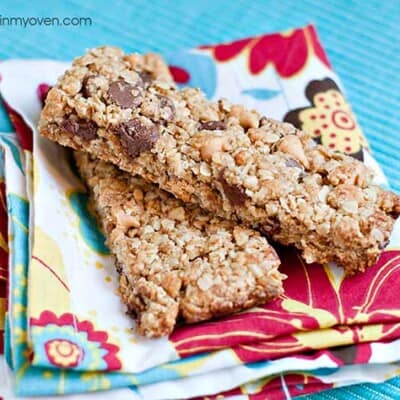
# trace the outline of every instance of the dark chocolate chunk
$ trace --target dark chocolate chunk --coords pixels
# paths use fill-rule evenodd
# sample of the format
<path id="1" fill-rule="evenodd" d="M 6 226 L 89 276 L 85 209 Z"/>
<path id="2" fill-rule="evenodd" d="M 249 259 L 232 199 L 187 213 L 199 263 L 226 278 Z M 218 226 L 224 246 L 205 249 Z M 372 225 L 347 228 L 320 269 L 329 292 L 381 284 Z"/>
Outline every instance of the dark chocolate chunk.
<path id="1" fill-rule="evenodd" d="M 225 130 L 226 128 L 226 123 L 223 121 L 208 121 L 204 122 L 200 122 L 200 130 L 208 130 L 212 131 L 217 130 Z"/>
<path id="2" fill-rule="evenodd" d="M 225 168 L 219 173 L 218 180 L 222 185 L 223 190 L 225 195 L 231 204 L 235 206 L 240 206 L 244 205 L 245 201 L 246 201 L 247 197 L 244 190 L 241 186 L 234 184 L 229 184 L 226 180 L 224 176 Z"/>
<path id="3" fill-rule="evenodd" d="M 95 94 L 93 89 L 91 86 L 91 85 L 93 82 L 93 78 L 95 78 L 95 75 L 88 75 L 90 76 L 85 76 L 82 82 L 81 93 L 84 98 L 88 98 L 94 95 Z"/>
<path id="4" fill-rule="evenodd" d="M 126 316 L 127 314 L 130 318 L 135 319 L 136 319 L 138 315 L 135 309 L 135 308 L 132 307 L 128 305 L 127 307 Z"/>
<path id="5" fill-rule="evenodd" d="M 115 263 L 115 267 L 118 274 L 121 275 L 121 274 L 123 270 L 123 264 L 117 261 Z"/>
<path id="6" fill-rule="evenodd" d="M 142 152 L 150 150 L 159 138 L 159 133 L 155 125 L 151 125 L 149 126 L 142 123 L 139 119 L 136 118 L 124 123 L 123 123 L 115 128 L 115 132 L 120 136 L 123 147 L 127 150 L 128 154 L 132 157 L 136 157 L 142 153 Z"/>
<path id="7" fill-rule="evenodd" d="M 268 218 L 267 219 L 263 225 L 257 228 L 263 236 L 267 236 L 265 237 L 271 238 L 275 235 L 276 235 L 280 234 L 281 230 L 279 220 L 277 216 L 273 216 Z"/>
<path id="8" fill-rule="evenodd" d="M 94 122 L 81 119 L 79 119 L 75 116 L 71 116 L 71 117 L 63 122 L 62 127 L 67 131 L 72 134 L 80 137 L 85 140 L 91 141 L 97 137 L 97 126 Z"/>
<path id="9" fill-rule="evenodd" d="M 175 108 L 174 104 L 172 100 L 165 96 L 159 95 L 157 95 L 159 102 L 160 118 L 166 121 L 171 121 L 173 118 L 175 114 Z"/>
<path id="10" fill-rule="evenodd" d="M 123 108 L 132 108 L 137 107 L 143 102 L 142 90 L 141 86 L 143 82 L 139 82 L 135 84 L 131 84 L 123 80 L 119 80 L 114 82 L 110 84 L 108 91 L 108 95 L 112 101 L 118 105 Z"/>
<path id="11" fill-rule="evenodd" d="M 390 242 L 390 240 L 387 240 L 379 244 L 379 249 L 381 250 L 385 249 Z"/>
<path id="12" fill-rule="evenodd" d="M 151 85 L 151 84 L 153 81 L 153 79 L 150 73 L 142 71 L 143 72 L 138 72 L 138 74 L 140 77 L 144 88 L 146 88 Z"/>
<path id="13" fill-rule="evenodd" d="M 261 127 L 268 124 L 268 119 L 264 116 L 260 118 L 259 123 L 259 127 Z"/>

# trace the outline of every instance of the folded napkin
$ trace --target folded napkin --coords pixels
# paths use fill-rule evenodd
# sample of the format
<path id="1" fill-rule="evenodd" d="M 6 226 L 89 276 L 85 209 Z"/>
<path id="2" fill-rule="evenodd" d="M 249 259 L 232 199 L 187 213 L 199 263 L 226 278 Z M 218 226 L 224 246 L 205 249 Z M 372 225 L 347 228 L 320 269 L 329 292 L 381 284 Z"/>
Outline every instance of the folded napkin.
<path id="1" fill-rule="evenodd" d="M 397 341 L 383 345 L 387 351 L 364 342 L 391 340 L 399 337 L 399 303 L 393 283 L 399 272 L 398 234 L 393 236 L 391 244 L 377 265 L 362 275 L 344 279 L 342 271 L 333 265 L 321 267 L 304 264 L 293 250 L 281 249 L 282 271 L 290 275 L 285 284 L 285 296 L 274 303 L 213 322 L 180 327 L 168 338 L 149 341 L 136 336 L 129 328 L 134 324 L 125 314 L 115 291 L 116 277 L 110 257 L 91 214 L 84 188 L 72 169 L 67 151 L 38 137 L 35 129 L 41 105 L 39 94 L 46 90 L 66 68 L 66 64 L 44 61 L 7 61 L 0 66 L 2 76 L 1 91 L 10 108 L 10 113 L 26 156 L 29 171 L 33 132 L 33 189 L 25 193 L 23 218 L 28 222 L 28 194 L 31 201 L 31 226 L 24 226 L 31 236 L 31 254 L 28 235 L 15 245 L 15 251 L 25 253 L 27 269 L 29 263 L 29 292 L 26 300 L 26 287 L 19 277 L 12 286 L 20 295 L 13 298 L 12 307 L 20 308 L 20 326 L 13 312 L 10 325 L 14 369 L 18 370 L 17 388 L 20 394 L 43 394 L 77 392 L 132 385 L 142 395 L 188 397 L 219 392 L 258 378 L 287 371 L 312 370 L 319 380 L 322 368 L 329 368 L 329 376 L 336 374 L 334 381 L 325 377 L 321 382 L 349 382 L 346 368 L 336 369 L 344 364 L 363 363 L 384 363 L 396 360 Z M 279 119 L 287 120 L 310 133 L 319 142 L 362 159 L 377 171 L 377 183 L 386 184 L 385 179 L 365 146 L 365 142 L 312 26 L 282 34 L 269 35 L 177 54 L 168 57 L 176 82 L 201 87 L 210 98 L 224 96 Z M 360 344 L 347 351 L 316 350 L 351 343 Z M 48 384 L 27 385 L 45 377 Z M 24 353 L 25 370 L 20 369 L 22 358 L 14 355 Z M 161 395 L 155 392 L 157 386 L 164 389 Z M 23 336 L 25 348 L 18 352 Z M 116 370 L 122 373 L 112 374 L 105 372 Z M 388 365 L 393 374 L 397 367 Z M 9 182 L 15 180 L 16 168 Z M 35 368 L 51 368 L 46 371 Z"/>
<path id="2" fill-rule="evenodd" d="M 1 139 L 8 160 L 6 172 L 8 176 L 7 195 L 9 214 L 9 230 L 11 258 L 13 264 L 10 269 L 11 273 L 10 308 L 13 316 L 9 320 L 8 338 L 12 347 L 10 353 L 13 359 L 8 361 L 13 364 L 18 393 L 32 395 L 96 390 L 127 385 L 131 377 L 119 374 L 89 373 L 78 374 L 74 371 L 43 369 L 30 366 L 31 353 L 26 340 L 26 317 L 24 313 L 26 302 L 24 290 L 26 283 L 27 257 L 23 256 L 29 252 L 28 245 L 29 222 L 27 194 L 25 189 L 22 168 L 24 155 L 18 152 L 15 140 L 9 134 Z M 303 356 L 303 368 L 318 368 L 307 372 L 273 375 L 274 369 L 269 361 L 249 364 L 239 367 L 217 371 L 210 375 L 167 381 L 139 387 L 135 386 L 107 393 L 107 397 L 118 399 L 149 399 L 182 398 L 216 392 L 231 387 L 240 382 L 252 380 L 221 395 L 230 397 L 245 393 L 249 399 L 255 399 L 262 395 L 267 395 L 271 398 L 279 399 L 290 395 L 303 394 L 334 386 L 341 386 L 365 380 L 379 381 L 397 373 L 398 365 L 381 365 L 367 364 L 359 366 L 346 366 L 339 368 L 322 368 L 327 364 L 326 360 L 311 356 Z M 5 368 L 0 358 L 0 376 L 9 384 L 13 379 Z M 378 353 L 395 351 L 393 344 L 381 344 Z M 336 351 L 345 358 L 356 351 L 350 347 Z M 10 386 L 1 387 L 0 394 L 9 399 Z M 289 369 L 293 360 L 289 358 L 279 361 Z M 96 399 L 101 399 L 102 395 L 97 395 Z M 78 400 L 81 396 L 71 397 Z M 25 246 L 25 252 L 20 250 Z M 17 252 L 21 255 L 14 257 Z"/>

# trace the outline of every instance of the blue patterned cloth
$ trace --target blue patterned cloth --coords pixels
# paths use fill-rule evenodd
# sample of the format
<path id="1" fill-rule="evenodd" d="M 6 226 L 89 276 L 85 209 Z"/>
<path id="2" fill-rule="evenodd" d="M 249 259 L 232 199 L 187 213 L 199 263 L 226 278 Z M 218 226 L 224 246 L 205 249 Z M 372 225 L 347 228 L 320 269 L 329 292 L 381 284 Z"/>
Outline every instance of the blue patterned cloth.
<path id="1" fill-rule="evenodd" d="M 89 1 L 69 0 L 62 2 L 3 0 L 0 12 L 0 59 L 17 58 L 50 58 L 68 60 L 82 53 L 85 48 L 106 44 L 112 44 L 123 47 L 127 51 L 157 51 L 165 53 L 183 48 L 189 48 L 202 44 L 221 42 L 266 32 L 279 31 L 295 26 L 301 26 L 311 22 L 316 24 L 321 39 L 335 69 L 343 81 L 347 94 L 376 158 L 383 168 L 393 189 L 400 193 L 400 153 L 398 120 L 398 112 L 400 101 L 400 26 L 399 22 L 400 4 L 397 0 L 383 2 L 378 0 L 356 1 L 339 0 L 322 2 L 317 0 L 261 0 L 257 1 L 235 0 L 204 0 L 194 1 L 176 0 L 172 2 L 157 0 L 114 1 L 104 0 Z M 307 397 L 311 399 L 377 399 L 400 398 L 400 377 L 378 385 L 369 384 L 328 391 Z M 93 25 L 80 27 L 54 26 L 9 27 L 1 23 L 1 17 L 30 17 L 90 17 Z M 4 110 L 0 108 L 0 131 L 9 131 L 11 127 Z"/>

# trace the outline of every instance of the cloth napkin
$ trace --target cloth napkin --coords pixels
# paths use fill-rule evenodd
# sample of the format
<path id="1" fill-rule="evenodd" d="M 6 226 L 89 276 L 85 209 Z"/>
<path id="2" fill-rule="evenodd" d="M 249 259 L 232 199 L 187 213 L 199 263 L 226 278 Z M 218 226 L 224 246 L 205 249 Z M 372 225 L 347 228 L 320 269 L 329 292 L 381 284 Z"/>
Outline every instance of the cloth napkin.
<path id="1" fill-rule="evenodd" d="M 17 158 L 18 147 L 5 142 L 15 166 L 7 182 L 17 181 L 16 172 L 21 171 L 21 182 L 25 182 L 24 171 L 31 171 L 32 130 L 34 135 L 33 158 L 33 186 L 27 173 L 28 190 L 22 188 L 23 210 L 28 235 L 18 243 L 14 234 L 15 252 L 20 252 L 25 239 L 26 266 L 22 275 L 26 278 L 29 264 L 29 292 L 19 277 L 13 289 L 22 295 L 13 299 L 12 306 L 21 308 L 21 327 L 13 312 L 10 321 L 10 346 L 15 354 L 29 353 L 27 358 L 32 371 L 47 368 L 47 385 L 30 386 L 27 382 L 39 382 L 38 374 L 20 373 L 16 384 L 20 394 L 46 394 L 96 390 L 130 385 L 140 393 L 162 398 L 152 392 L 159 382 L 169 388 L 165 393 L 186 397 L 219 392 L 255 379 L 288 371 L 324 369 L 341 376 L 333 381 L 351 381 L 344 364 L 365 363 L 384 363 L 396 360 L 393 350 L 399 347 L 398 342 L 380 344 L 389 350 L 384 352 L 365 342 L 391 340 L 399 337 L 399 306 L 393 283 L 397 279 L 400 252 L 396 249 L 396 237 L 377 265 L 358 277 L 344 279 L 341 270 L 334 266 L 305 266 L 293 250 L 281 249 L 282 270 L 290 276 L 285 283 L 285 297 L 271 304 L 214 322 L 178 328 L 169 338 L 149 341 L 136 336 L 131 332 L 132 321 L 127 317 L 114 291 L 116 278 L 110 257 L 90 211 L 85 190 L 71 168 L 67 151 L 38 137 L 35 128 L 40 110 L 40 96 L 65 68 L 64 64 L 45 61 L 7 61 L 0 66 L 2 77 L 1 89 L 25 152 Z M 341 90 L 337 77 L 331 69 L 312 26 L 280 34 L 268 35 L 176 54 L 167 57 L 177 83 L 201 86 L 210 98 L 227 97 L 278 119 L 288 120 L 313 135 L 318 142 L 362 159 L 377 171 L 377 183 L 385 184 L 385 179 L 365 146 L 365 141 Z M 14 326 L 24 332 L 25 349 L 17 353 L 22 340 L 15 332 Z M 345 350 L 317 350 L 345 344 L 358 344 Z M 18 356 L 13 356 L 13 366 L 22 365 Z M 375 379 L 388 378 L 377 373 Z M 394 374 L 397 366 L 388 366 Z M 117 375 L 106 371 L 121 371 Z M 31 204 L 30 225 L 28 211 Z"/>
<path id="2" fill-rule="evenodd" d="M 27 342 L 26 319 L 25 311 L 26 307 L 26 273 L 28 268 L 29 242 L 29 200 L 31 187 L 29 176 L 31 160 L 30 153 L 21 153 L 15 138 L 11 134 L 0 135 L 0 141 L 6 157 L 6 170 L 8 214 L 8 231 L 10 255 L 10 286 L 9 313 L 7 335 L 8 344 L 7 348 L 8 362 L 14 369 L 13 377 L 0 356 L 0 381 L 7 383 L 1 387 L 0 395 L 12 400 L 12 382 L 16 380 L 18 393 L 29 395 L 90 391 L 129 385 L 127 389 L 118 389 L 104 395 L 97 395 L 96 400 L 105 396 L 117 399 L 148 399 L 185 398 L 198 395 L 201 399 L 205 393 L 214 393 L 234 386 L 241 382 L 245 382 L 236 388 L 211 396 L 211 398 L 232 397 L 255 399 L 265 396 L 274 399 L 289 398 L 294 395 L 310 393 L 335 386 L 343 386 L 364 381 L 379 381 L 398 374 L 398 364 L 373 364 L 350 365 L 339 367 L 322 367 L 326 362 L 315 355 L 303 356 L 303 367 L 309 371 L 276 374 L 268 361 L 245 364 L 239 367 L 222 369 L 210 374 L 167 380 L 163 382 L 138 386 L 128 384 L 133 377 L 120 374 L 90 372 L 83 374 L 65 370 L 45 369 L 31 366 L 31 350 Z M 363 343 L 336 350 L 344 358 L 349 354 L 365 351 L 367 344 Z M 376 343 L 378 353 L 396 350 L 394 344 Z M 286 370 L 290 371 L 291 358 L 280 359 L 279 367 L 286 366 Z M 74 400 L 82 399 L 81 395 L 67 396 Z M 6 216 L 6 209 L 0 209 L 0 215 Z M 84 399 L 90 398 L 89 393 Z M 384 356 L 379 362 L 383 362 Z"/>

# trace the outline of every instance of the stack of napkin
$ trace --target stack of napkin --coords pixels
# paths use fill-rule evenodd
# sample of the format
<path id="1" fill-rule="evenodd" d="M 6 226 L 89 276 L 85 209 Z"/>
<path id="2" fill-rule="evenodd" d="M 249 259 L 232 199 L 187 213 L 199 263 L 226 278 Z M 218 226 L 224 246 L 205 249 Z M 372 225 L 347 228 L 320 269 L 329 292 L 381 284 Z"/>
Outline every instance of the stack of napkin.
<path id="1" fill-rule="evenodd" d="M 109 392 L 92 394 L 97 399 L 147 399 L 151 400 L 231 396 L 279 399 L 364 381 L 381 381 L 399 374 L 400 346 L 400 302 L 395 283 L 400 277 L 400 226 L 397 222 L 390 243 L 377 264 L 362 274 L 345 278 L 342 270 L 333 265 L 316 266 L 304 264 L 294 249 L 280 248 L 281 271 L 289 276 L 284 283 L 285 295 L 272 303 L 214 321 L 178 327 L 169 337 L 150 340 L 137 335 L 116 292 L 117 276 L 112 259 L 94 218 L 85 188 L 74 170 L 69 151 L 38 136 L 36 127 L 46 91 L 69 65 L 53 61 L 10 60 L 0 64 L 0 89 L 16 133 L 1 133 L 2 159 L 0 171 L 0 329 L 4 329 L 4 354 L 0 359 L 0 377 L 6 384 L 0 386 L 0 397 L 72 394 L 78 399 L 89 396 L 76 394 L 113 389 Z M 376 172 L 376 183 L 385 186 L 386 180 L 371 154 L 341 87 L 312 26 L 277 34 L 271 34 L 214 46 L 207 46 L 166 56 L 177 84 L 200 87 L 210 99 L 225 97 L 279 120 L 284 120 L 311 134 L 318 142 L 361 159 Z M 319 98 L 325 98 L 331 107 L 325 108 Z M 324 114 L 323 123 L 314 117 Z"/>

